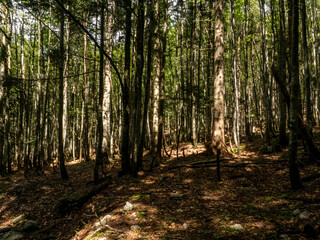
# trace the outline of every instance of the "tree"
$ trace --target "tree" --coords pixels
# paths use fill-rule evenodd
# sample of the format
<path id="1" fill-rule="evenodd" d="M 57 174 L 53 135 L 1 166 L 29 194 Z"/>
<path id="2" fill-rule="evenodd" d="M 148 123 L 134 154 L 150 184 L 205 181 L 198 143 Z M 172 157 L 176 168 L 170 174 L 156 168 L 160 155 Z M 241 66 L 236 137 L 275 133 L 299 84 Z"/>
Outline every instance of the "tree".
<path id="1" fill-rule="evenodd" d="M 279 69 L 279 74 L 283 83 L 286 83 L 286 49 L 285 28 L 285 13 L 283 0 L 279 0 L 279 6 L 280 12 L 279 10 L 280 18 L 279 40 L 279 58 L 278 56 L 279 61 L 278 65 Z M 287 119 L 287 110 L 284 98 L 283 93 L 280 92 L 280 118 L 279 137 L 279 141 L 281 145 L 286 145 L 287 143 L 286 125 Z"/>
<path id="2" fill-rule="evenodd" d="M 224 104 L 225 99 L 224 80 L 224 25 L 223 21 L 224 9 L 224 0 L 216 0 L 215 5 L 215 37 L 214 42 L 215 46 L 214 61 L 214 128 L 214 132 L 212 140 L 213 145 L 216 150 L 218 160 L 220 154 L 225 148 L 224 123 Z M 221 181 L 220 172 L 220 163 L 217 159 L 217 164 L 218 180 Z"/>
<path id="3" fill-rule="evenodd" d="M 123 175 L 130 172 L 130 162 L 129 143 L 130 139 L 129 138 L 130 122 L 129 107 L 130 109 L 129 102 L 130 104 L 129 95 L 130 77 L 131 45 L 131 32 L 132 22 L 131 17 L 132 13 L 131 6 L 131 0 L 126 0 L 124 5 L 125 9 L 126 22 L 125 26 L 125 55 L 124 78 L 122 96 L 122 108 L 123 114 L 122 118 L 121 149 L 121 154 L 122 162 L 121 160 L 122 170 Z"/>
<path id="4" fill-rule="evenodd" d="M 64 27 L 65 21 L 64 12 L 65 11 L 61 10 L 60 17 L 60 42 L 59 63 L 59 159 L 61 178 L 68 181 L 69 177 L 65 166 L 65 154 L 64 150 L 65 142 L 64 128 L 66 127 L 64 124 L 64 99 L 65 101 L 64 92 L 64 86 L 65 82 L 64 75 L 64 55 L 65 51 L 64 46 Z M 62 3 L 63 5 L 63 0 Z"/>
<path id="5" fill-rule="evenodd" d="M 292 25 L 291 54 L 292 74 L 290 94 L 290 123 L 289 127 L 290 131 L 289 138 L 289 165 L 290 181 L 292 189 L 297 189 L 302 188 L 302 182 L 301 184 L 299 169 L 297 161 L 298 130 L 299 112 L 300 99 L 299 72 L 299 0 L 292 0 Z"/>
<path id="6" fill-rule="evenodd" d="M 310 80 L 310 76 L 309 61 L 309 57 L 307 39 L 307 27 L 306 20 L 307 22 L 306 9 L 306 5 L 305 0 L 301 0 L 300 3 L 301 3 L 300 12 L 301 10 L 302 30 L 303 50 L 303 60 L 304 64 L 303 66 L 304 70 L 305 88 L 305 96 L 306 114 L 307 126 L 307 130 L 310 135 L 312 135 L 312 111 L 311 101 Z"/>
<path id="7" fill-rule="evenodd" d="M 102 110 L 103 106 L 104 86 L 104 57 L 103 53 L 104 49 L 105 29 L 105 25 L 104 21 L 105 19 L 104 12 L 105 14 L 104 6 L 102 3 L 100 7 L 101 8 L 101 12 L 100 17 L 101 21 L 100 26 L 101 41 L 100 46 L 100 58 L 99 79 L 99 96 L 97 112 L 97 119 L 98 125 L 97 127 L 98 141 L 96 153 L 96 157 L 94 167 L 94 182 L 96 185 L 99 181 L 99 167 L 101 167 L 103 172 L 103 147 L 102 149 L 103 143 L 104 134 L 103 115 Z"/>
<path id="8" fill-rule="evenodd" d="M 134 129 L 133 144 L 133 154 L 131 166 L 131 171 L 133 176 L 136 176 L 138 171 L 141 170 L 142 165 L 141 144 L 142 126 L 143 122 L 142 115 L 142 81 L 144 65 L 144 21 L 145 23 L 144 16 L 144 0 L 139 0 L 138 3 L 137 31 L 136 50 L 137 50 L 136 63 L 135 83 L 134 84 L 135 87 L 134 92 L 134 106 L 135 104 L 133 115 L 133 121 L 134 119 L 133 125 Z"/>

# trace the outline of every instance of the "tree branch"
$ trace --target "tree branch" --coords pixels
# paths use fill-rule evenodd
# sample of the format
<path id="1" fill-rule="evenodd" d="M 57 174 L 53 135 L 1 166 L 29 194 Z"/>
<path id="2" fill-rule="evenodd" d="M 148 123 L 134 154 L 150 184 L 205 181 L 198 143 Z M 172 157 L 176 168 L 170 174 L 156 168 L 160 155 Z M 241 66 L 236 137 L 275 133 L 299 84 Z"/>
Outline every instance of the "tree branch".
<path id="1" fill-rule="evenodd" d="M 100 50 L 101 48 L 101 47 L 97 41 L 83 25 L 70 11 L 66 9 L 62 3 L 58 0 L 54 0 L 68 16 L 81 28 L 94 43 Z M 109 61 L 114 69 L 118 77 L 121 87 L 122 93 L 124 89 L 124 88 L 122 79 L 120 73 L 112 59 L 105 51 L 106 50 L 102 49 L 103 53 Z"/>

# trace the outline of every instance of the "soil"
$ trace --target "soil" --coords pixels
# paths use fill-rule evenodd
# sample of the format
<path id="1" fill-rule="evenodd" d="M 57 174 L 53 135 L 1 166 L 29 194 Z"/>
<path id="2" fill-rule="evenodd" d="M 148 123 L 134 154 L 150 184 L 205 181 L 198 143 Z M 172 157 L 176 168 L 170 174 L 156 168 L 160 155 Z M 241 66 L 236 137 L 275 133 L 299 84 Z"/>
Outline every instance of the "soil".
<path id="1" fill-rule="evenodd" d="M 17 227 L 18 223 L 14 224 L 13 219 L 25 213 L 25 219 L 37 221 L 38 230 L 25 234 L 25 239 L 57 239 L 65 240 L 90 239 L 233 239 L 311 239 L 308 232 L 304 232 L 305 225 L 312 222 L 314 228 L 319 234 L 320 202 L 320 166 L 313 163 L 305 163 L 306 156 L 303 147 L 299 147 L 301 173 L 304 189 L 293 191 L 290 187 L 286 148 L 280 151 L 263 154 L 261 150 L 265 142 L 257 135 L 252 142 L 244 142 L 241 146 L 241 155 L 224 156 L 221 165 L 221 173 L 222 181 L 218 182 L 215 163 L 190 163 L 212 161 L 216 158 L 205 150 L 204 145 L 193 146 L 189 144 L 182 144 L 179 149 L 179 156 L 177 160 L 176 151 L 167 146 L 167 151 L 172 154 L 163 158 L 160 165 L 151 171 L 140 171 L 138 177 L 118 176 L 121 164 L 118 158 L 106 167 L 109 185 L 80 207 L 71 207 L 63 214 L 59 214 L 57 208 L 59 201 L 64 197 L 75 198 L 83 195 L 98 186 L 93 185 L 93 161 L 87 162 L 71 161 L 66 164 L 70 178 L 69 182 L 61 180 L 58 169 L 48 167 L 41 173 L 32 170 L 26 173 L 20 171 L 0 179 L 0 229 L 7 227 Z M 307 210 L 310 216 L 306 219 L 301 219 L 293 212 L 298 209 L 302 212 Z M 152 158 L 149 154 L 144 157 L 144 168 L 149 169 Z M 122 210 L 128 201 L 134 206 L 132 210 Z M 102 224 L 98 222 L 106 216 L 109 220 Z"/>

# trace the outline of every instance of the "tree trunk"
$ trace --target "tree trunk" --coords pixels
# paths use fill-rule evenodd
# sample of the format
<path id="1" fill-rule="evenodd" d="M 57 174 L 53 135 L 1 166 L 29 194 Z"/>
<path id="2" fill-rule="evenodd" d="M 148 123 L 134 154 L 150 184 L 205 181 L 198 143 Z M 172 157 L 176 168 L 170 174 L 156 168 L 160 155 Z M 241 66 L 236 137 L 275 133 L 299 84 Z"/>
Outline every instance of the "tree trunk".
<path id="1" fill-rule="evenodd" d="M 104 71 L 105 75 L 104 83 L 103 98 L 102 112 L 103 130 L 103 138 L 102 147 L 101 152 L 102 150 L 102 156 L 104 160 L 109 161 L 111 145 L 111 136 L 112 130 L 111 125 L 112 127 L 111 116 L 111 99 L 112 77 L 112 67 L 110 62 L 106 62 Z M 111 57 L 113 49 L 113 29 L 114 21 L 113 17 L 115 5 L 115 1 L 109 1 L 109 10 L 105 17 L 106 17 L 106 41 L 105 50 Z"/>
<path id="2" fill-rule="evenodd" d="M 131 9 L 131 0 L 126 0 L 125 3 L 126 19 L 125 42 L 125 60 L 124 86 L 122 94 L 122 101 L 123 115 L 121 141 L 122 173 L 125 174 L 130 172 L 130 164 L 129 143 L 130 139 L 129 138 L 130 123 L 129 106 L 130 101 L 129 97 L 130 75 L 130 71 L 131 49 L 131 28 L 132 24 L 131 17 L 132 14 Z"/>
<path id="3" fill-rule="evenodd" d="M 299 87 L 299 41 L 299 0 L 293 0 L 292 11 L 292 25 L 291 53 L 292 75 L 290 95 L 290 123 L 289 127 L 290 131 L 289 138 L 289 168 L 291 187 L 294 189 L 298 189 L 302 188 L 302 182 L 301 184 L 299 169 L 297 161 L 298 129 L 299 107 L 299 99 L 300 94 Z"/>
<path id="4" fill-rule="evenodd" d="M 168 8 L 168 1 L 164 0 L 164 19 L 162 36 L 162 40 L 161 59 L 160 66 L 161 66 L 160 70 L 159 89 L 160 93 L 159 100 L 159 113 L 158 111 L 159 119 L 159 127 L 157 149 L 157 155 L 160 160 L 161 158 L 161 152 L 163 143 L 164 125 L 164 111 L 165 91 L 164 87 L 165 81 L 165 71 L 166 57 L 167 35 L 167 28 Z"/>
<path id="5" fill-rule="evenodd" d="M 239 86 L 238 80 L 239 82 L 237 71 L 238 67 L 237 60 L 237 52 L 235 26 L 234 6 L 234 2 L 232 0 L 231 5 L 231 22 L 232 42 L 232 68 L 234 84 L 234 100 L 235 98 L 234 104 L 233 125 L 233 133 L 235 144 L 237 148 L 237 153 L 240 153 L 240 137 L 239 128 L 240 128 L 239 124 L 240 120 L 239 99 L 239 95 L 240 91 Z"/>
<path id="6" fill-rule="evenodd" d="M 99 179 L 99 167 L 101 167 L 103 172 L 103 155 L 102 151 L 103 139 L 103 121 L 102 110 L 103 106 L 104 84 L 104 57 L 103 53 L 104 49 L 104 42 L 105 26 L 104 19 L 105 21 L 104 13 L 105 13 L 103 4 L 101 4 L 101 16 L 100 14 L 101 22 L 100 31 L 101 35 L 100 54 L 100 59 L 99 80 L 99 101 L 97 111 L 97 121 L 98 125 L 97 127 L 98 143 L 96 153 L 96 157 L 94 167 L 94 183 L 98 185 Z"/>
<path id="7" fill-rule="evenodd" d="M 217 151 L 218 154 L 217 159 L 217 167 L 218 181 L 222 180 L 220 179 L 220 171 L 219 154 L 225 150 L 224 122 L 225 91 L 224 86 L 224 25 L 223 21 L 224 9 L 224 0 L 217 0 L 215 3 L 215 37 L 214 41 L 215 45 L 214 58 L 214 132 L 212 142 L 214 147 Z"/>
<path id="8" fill-rule="evenodd" d="M 61 178 L 68 181 L 69 177 L 65 166 L 65 160 L 64 143 L 65 141 L 64 128 L 66 128 L 64 118 L 65 120 L 64 111 L 64 98 L 65 100 L 64 91 L 64 87 L 65 82 L 64 77 L 64 51 L 65 53 L 64 44 L 64 21 L 65 23 L 64 16 L 64 12 L 65 11 L 61 10 L 60 17 L 60 45 L 59 66 L 59 135 L 59 158 L 60 168 Z"/>
<path id="9" fill-rule="evenodd" d="M 279 74 L 282 82 L 286 84 L 286 50 L 285 29 L 285 13 L 283 0 L 279 0 L 280 17 L 280 21 L 279 42 Z M 281 145 L 286 145 L 287 143 L 286 125 L 287 117 L 287 110 L 285 102 L 284 97 L 281 91 L 280 90 L 279 96 L 280 94 L 280 120 L 279 137 L 279 141 Z"/>
<path id="10" fill-rule="evenodd" d="M 307 122 L 306 126 L 310 136 L 312 136 L 312 118 L 311 101 L 310 82 L 310 78 L 309 61 L 309 57 L 307 41 L 307 27 L 306 20 L 307 22 L 306 9 L 306 5 L 305 0 L 300 0 L 301 6 L 301 10 L 302 30 L 303 50 L 304 64 L 304 68 L 305 88 L 305 97 L 306 117 Z"/>
<path id="11" fill-rule="evenodd" d="M 138 3 L 137 30 L 137 38 L 136 42 L 137 46 L 136 47 L 137 51 L 136 62 L 135 85 L 135 97 L 134 101 L 135 105 L 133 118 L 134 120 L 133 124 L 134 124 L 133 150 L 133 157 L 131 167 L 132 175 L 136 176 L 138 171 L 142 168 L 142 155 L 141 148 L 143 148 L 143 145 L 141 145 L 142 125 L 143 124 L 142 117 L 142 79 L 144 64 L 144 45 L 143 47 L 144 41 L 144 0 L 139 0 Z"/>
<path id="12" fill-rule="evenodd" d="M 138 158 L 142 158 L 145 135 L 147 128 L 147 121 L 150 97 L 150 92 L 151 78 L 153 66 L 153 50 L 154 46 L 155 24 L 155 19 L 153 6 L 153 2 L 151 2 L 148 6 L 148 13 L 150 21 L 149 24 L 149 30 L 147 50 L 147 77 L 145 87 L 144 112 L 143 110 L 143 122 L 141 140 L 139 154 Z"/>

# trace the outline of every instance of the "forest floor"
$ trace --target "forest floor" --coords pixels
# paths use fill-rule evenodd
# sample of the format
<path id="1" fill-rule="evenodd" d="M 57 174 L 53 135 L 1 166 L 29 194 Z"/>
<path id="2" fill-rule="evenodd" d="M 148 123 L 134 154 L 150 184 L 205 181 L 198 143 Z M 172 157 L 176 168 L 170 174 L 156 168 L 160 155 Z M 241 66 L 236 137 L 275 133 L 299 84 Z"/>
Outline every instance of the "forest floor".
<path id="1" fill-rule="evenodd" d="M 267 154 L 262 152 L 263 140 L 256 135 L 253 142 L 244 142 L 241 146 L 241 155 L 226 158 L 221 164 L 222 181 L 218 183 L 215 164 L 202 163 L 190 164 L 195 162 L 216 160 L 205 151 L 205 147 L 201 144 L 194 148 L 191 144 L 181 144 L 178 161 L 174 149 L 170 158 L 164 158 L 159 166 L 151 171 L 139 172 L 139 176 L 135 178 L 128 176 L 118 177 L 117 173 L 120 169 L 120 160 L 116 159 L 113 163 L 107 166 L 110 184 L 80 207 L 72 209 L 62 214 L 57 211 L 57 203 L 66 196 L 71 198 L 82 195 L 95 187 L 92 182 L 93 162 L 67 162 L 67 168 L 70 178 L 69 182 L 61 180 L 58 169 L 47 168 L 41 176 L 31 171 L 25 174 L 21 171 L 0 179 L 0 240 L 5 234 L 3 228 L 16 230 L 22 223 L 14 219 L 24 213 L 24 219 L 37 221 L 38 228 L 24 234 L 23 239 L 57 239 L 61 240 L 92 239 L 215 239 L 312 239 L 312 228 L 319 230 L 320 210 L 320 166 L 313 164 L 301 164 L 301 173 L 304 189 L 295 191 L 290 190 L 287 156 L 287 149 Z M 145 167 L 150 168 L 151 156 L 146 156 Z M 299 156 L 305 156 L 303 147 L 299 147 Z M 167 147 L 170 153 L 171 148 Z"/>

